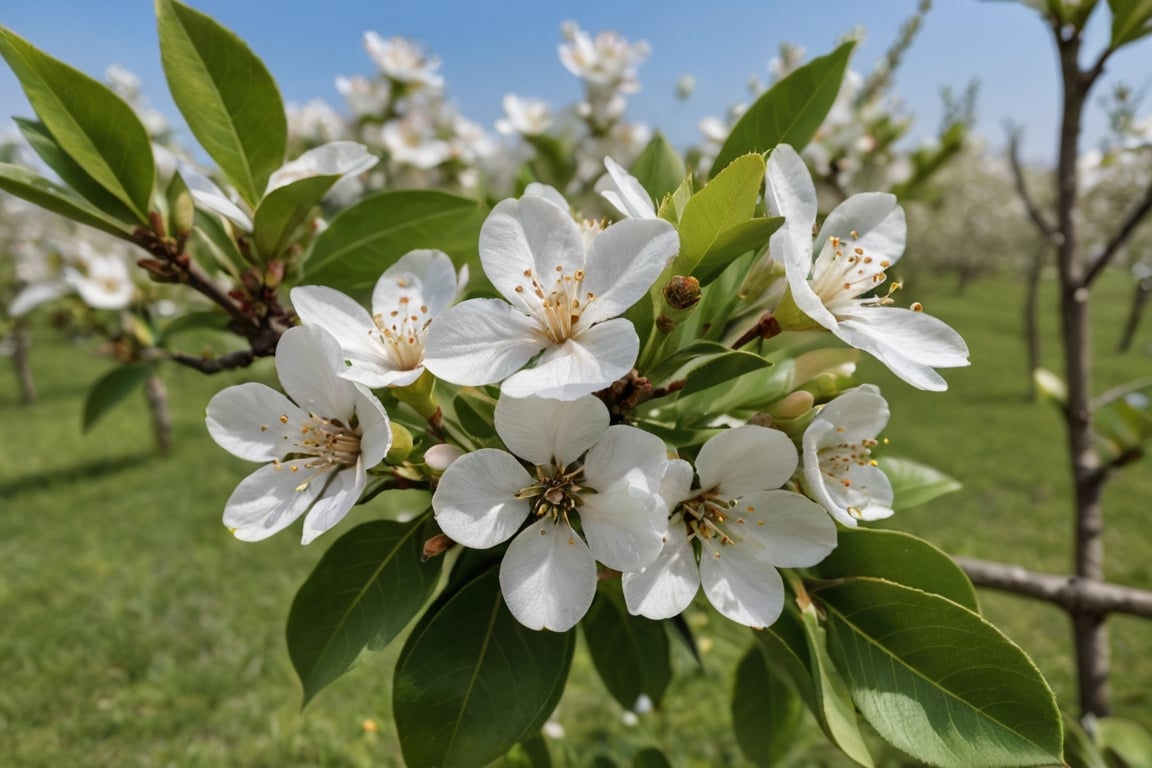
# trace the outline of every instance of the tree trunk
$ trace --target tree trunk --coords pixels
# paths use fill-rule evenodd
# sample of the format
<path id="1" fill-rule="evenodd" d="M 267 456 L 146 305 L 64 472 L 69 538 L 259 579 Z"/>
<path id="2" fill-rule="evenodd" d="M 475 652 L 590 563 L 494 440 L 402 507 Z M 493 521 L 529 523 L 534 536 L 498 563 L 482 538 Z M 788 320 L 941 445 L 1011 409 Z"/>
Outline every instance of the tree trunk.
<path id="1" fill-rule="evenodd" d="M 28 351 L 30 342 L 26 320 L 22 316 L 13 320 L 12 338 L 14 347 L 12 356 L 14 369 L 19 383 L 21 402 L 25 405 L 34 404 L 37 400 L 37 393 L 29 362 Z"/>
<path id="2" fill-rule="evenodd" d="M 145 391 L 149 404 L 152 419 L 156 450 L 161 455 L 167 455 L 171 452 L 172 444 L 172 427 L 166 387 L 157 373 L 153 372 L 146 383 Z"/>
<path id="3" fill-rule="evenodd" d="M 1122 353 L 1129 351 L 1143 316 L 1144 310 L 1152 293 L 1152 278 L 1137 280 L 1130 309 L 1117 350 Z"/>

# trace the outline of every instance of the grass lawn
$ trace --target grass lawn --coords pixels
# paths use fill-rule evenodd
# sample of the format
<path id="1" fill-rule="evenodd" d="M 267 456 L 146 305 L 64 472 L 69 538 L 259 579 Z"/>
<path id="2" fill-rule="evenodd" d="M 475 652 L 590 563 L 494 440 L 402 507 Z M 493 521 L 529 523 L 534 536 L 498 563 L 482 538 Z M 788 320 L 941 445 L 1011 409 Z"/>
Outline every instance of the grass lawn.
<path id="1" fill-rule="evenodd" d="M 171 366 L 164 371 L 173 398 L 176 452 L 166 460 L 153 457 L 143 398 L 135 398 L 85 436 L 78 432 L 85 389 L 109 364 L 45 329 L 37 334 L 31 358 L 42 400 L 28 409 L 17 404 L 14 378 L 0 374 L 0 418 L 21 426 L 0 471 L 0 764 L 18 766 L 399 766 L 390 713 L 390 672 L 399 644 L 367 660 L 300 712 L 300 691 L 285 650 L 283 626 L 293 594 L 334 536 L 303 548 L 291 532 L 254 545 L 235 541 L 219 523 L 224 500 L 251 467 L 214 446 L 203 427 L 203 407 L 215 391 L 244 377 L 207 377 Z M 1019 331 L 1022 287 L 1008 281 L 987 281 L 958 296 L 913 290 L 929 311 L 954 325 L 971 345 L 973 367 L 945 373 L 952 386 L 945 395 L 914 391 L 868 360 L 864 377 L 879 382 L 892 405 L 891 452 L 931 463 L 964 481 L 964 491 L 897 515 L 888 526 L 921 535 L 950 551 L 1060 573 L 1070 568 L 1072 527 L 1063 433 L 1054 409 L 1027 401 L 1026 355 Z M 691 616 L 707 650 L 702 671 L 677 649 L 678 677 L 661 710 L 628 727 L 581 653 L 574 664 L 574 682 L 556 714 L 568 737 L 551 745 L 558 765 L 587 765 L 597 753 L 620 759 L 647 745 L 661 746 L 678 765 L 741 765 L 739 750 L 729 735 L 727 701 L 732 666 L 749 637 L 701 610 Z M 986 615 L 1034 656 L 1066 707 L 1075 702 L 1068 621 L 1055 609 L 1000 594 L 982 593 Z M 1141 522 L 1152 498 L 1152 475 L 1147 458 L 1115 477 L 1107 492 L 1109 578 L 1152 589 L 1149 545 Z M 1118 713 L 1152 725 L 1152 623 L 1113 620 L 1114 701 Z M 1107 275 L 1095 301 L 1098 335 L 1096 391 L 1152 372 L 1152 330 L 1146 325 L 1135 352 L 1123 357 L 1113 352 L 1129 293 L 1124 279 Z M 1058 371 L 1054 300 L 1049 294 L 1045 311 L 1048 366 Z M 845 764 L 833 754 L 817 748 L 791 760 L 797 766 Z"/>

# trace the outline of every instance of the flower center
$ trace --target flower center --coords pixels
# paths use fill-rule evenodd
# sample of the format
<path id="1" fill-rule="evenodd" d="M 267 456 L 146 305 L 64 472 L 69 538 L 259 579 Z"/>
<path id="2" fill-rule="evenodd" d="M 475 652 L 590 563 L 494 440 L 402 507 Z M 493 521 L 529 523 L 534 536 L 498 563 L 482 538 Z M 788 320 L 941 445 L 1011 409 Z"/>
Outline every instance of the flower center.
<path id="1" fill-rule="evenodd" d="M 733 526 L 739 527 L 747 524 L 736 499 L 721 495 L 715 489 L 702 492 L 693 498 L 681 503 L 679 508 L 682 512 L 690 537 L 695 537 L 712 550 L 712 556 L 718 559 L 721 555 L 717 543 L 721 546 L 731 545 L 737 543 L 737 538 L 729 532 Z M 756 525 L 763 525 L 763 521 L 757 521 Z M 748 511 L 754 511 L 749 506 Z M 738 532 L 732 532 L 739 536 Z"/>
<path id="2" fill-rule="evenodd" d="M 537 518 L 549 517 L 556 521 L 561 519 L 570 522 L 569 515 L 581 505 L 580 493 L 587 490 L 580 485 L 583 479 L 581 466 L 565 473 L 561 468 L 537 466 L 537 483 L 520 490 L 515 494 L 516 498 L 532 500 L 532 514 Z"/>
<path id="3" fill-rule="evenodd" d="M 861 518 L 862 514 L 860 503 L 866 504 L 870 499 L 867 487 L 853 481 L 853 470 L 859 466 L 877 466 L 877 462 L 871 458 L 871 449 L 880 443 L 876 439 L 863 438 L 856 442 L 845 441 L 820 448 L 818 455 L 821 472 L 828 478 L 829 482 L 841 486 L 840 496 L 847 498 L 846 509 L 853 517 Z M 838 427 L 837 431 L 843 431 L 844 427 Z"/>
<path id="4" fill-rule="evenodd" d="M 432 319 L 427 305 L 414 303 L 413 298 L 407 295 L 402 295 L 399 300 L 398 307 L 387 314 L 377 314 L 373 316 L 379 339 L 387 355 L 397 366 L 400 370 L 413 370 L 422 364 L 424 351 L 425 336 Z M 397 284 L 401 287 L 406 287 L 407 281 L 403 278 L 397 278 Z"/>
<path id="5" fill-rule="evenodd" d="M 340 419 L 319 417 L 313 414 L 300 425 L 299 432 L 284 460 L 273 459 L 273 465 L 276 471 L 287 470 L 292 473 L 307 472 L 295 490 L 303 493 L 317 477 L 328 472 L 355 465 L 359 459 L 361 451 L 361 433 L 357 428 L 345 424 Z M 281 423 L 288 423 L 288 417 L 284 414 L 280 418 Z"/>
<path id="6" fill-rule="evenodd" d="M 573 328 L 583 311 L 596 297 L 593 293 L 585 291 L 583 285 L 585 274 L 583 269 L 578 269 L 569 275 L 561 265 L 556 265 L 553 285 L 546 288 L 547 282 L 545 278 L 538 278 L 531 269 L 526 269 L 523 274 L 527 283 L 515 286 L 515 292 L 523 299 L 523 308 L 539 323 L 548 339 L 554 343 L 561 344 L 571 337 Z"/>
<path id="7" fill-rule="evenodd" d="M 813 273 L 810 286 L 828 308 L 839 301 L 856 298 L 886 281 L 885 269 L 892 265 L 888 259 L 876 259 L 865 252 L 864 248 L 852 244 L 860 238 L 858 232 L 852 230 L 848 241 L 836 236 L 831 236 L 813 265 Z M 877 304 L 890 303 L 886 299 L 877 299 Z"/>

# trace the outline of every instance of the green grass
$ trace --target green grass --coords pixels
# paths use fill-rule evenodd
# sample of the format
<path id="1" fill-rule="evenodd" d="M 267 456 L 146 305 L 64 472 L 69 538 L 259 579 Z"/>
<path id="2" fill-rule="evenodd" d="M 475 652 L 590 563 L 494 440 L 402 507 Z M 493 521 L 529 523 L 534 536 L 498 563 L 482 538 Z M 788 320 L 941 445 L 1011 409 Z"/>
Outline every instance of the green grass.
<path id="1" fill-rule="evenodd" d="M 207 377 L 175 367 L 165 371 L 174 406 L 176 452 L 167 459 L 154 458 L 143 399 L 135 397 L 86 436 L 78 432 L 84 390 L 109 364 L 43 328 L 36 335 L 32 361 L 42 400 L 32 408 L 17 405 L 14 379 L 0 374 L 0 417 L 13 428 L 0 478 L 0 763 L 17 766 L 387 766 L 400 764 L 390 713 L 390 674 L 397 647 L 368 659 L 300 712 L 300 689 L 286 654 L 282 628 L 294 593 L 332 538 L 303 548 L 291 532 L 254 545 L 236 542 L 219 523 L 223 502 L 251 466 L 217 449 L 203 429 L 203 407 L 215 391 L 244 377 Z M 986 281 L 963 295 L 913 293 L 964 335 L 972 349 L 972 368 L 945 372 L 952 388 L 945 394 L 915 392 L 869 360 L 863 364 L 866 379 L 878 381 L 892 405 L 891 452 L 930 463 L 964 481 L 964 491 L 897 515 L 889 526 L 923 536 L 957 554 L 1014 562 L 1054 573 L 1067 572 L 1071 559 L 1071 511 L 1063 434 L 1055 409 L 1027 401 L 1027 374 L 1020 328 L 1020 285 Z M 586 655 L 578 654 L 569 691 L 556 714 L 568 737 L 551 745 L 559 765 L 586 765 L 597 753 L 621 759 L 650 744 L 663 747 L 678 765 L 743 765 L 730 731 L 727 700 L 734 661 L 748 644 L 748 634 L 701 610 L 690 617 L 708 649 L 701 670 L 677 647 L 677 677 L 662 710 L 629 727 L 596 678 Z M 981 593 L 987 616 L 1033 655 L 1067 708 L 1075 702 L 1068 623 L 1061 611 L 1009 596 Z M 1152 493 L 1148 459 L 1117 475 L 1106 492 L 1108 576 L 1120 583 L 1152 588 L 1144 520 Z M 1114 701 L 1118 714 L 1152 724 L 1151 623 L 1117 618 L 1113 626 Z M 1127 302 L 1127 283 L 1108 277 L 1097 294 L 1097 391 L 1152 371 L 1147 325 L 1141 338 L 1146 350 L 1119 357 L 1112 351 Z M 791 757 L 796 766 L 845 764 L 833 752 L 818 746 Z M 1057 371 L 1053 298 L 1046 294 L 1047 365 Z"/>

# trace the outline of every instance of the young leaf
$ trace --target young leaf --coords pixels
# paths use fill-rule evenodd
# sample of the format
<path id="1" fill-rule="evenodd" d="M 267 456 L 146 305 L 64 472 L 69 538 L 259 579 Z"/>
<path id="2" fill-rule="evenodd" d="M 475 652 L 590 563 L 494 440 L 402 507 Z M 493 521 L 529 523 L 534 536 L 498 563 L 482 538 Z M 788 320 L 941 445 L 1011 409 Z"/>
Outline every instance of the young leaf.
<path id="1" fill-rule="evenodd" d="M 668 639 L 662 623 L 630 614 L 624 602 L 619 580 L 608 580 L 599 582 L 596 598 L 581 624 L 592 660 L 601 678 L 612 695 L 625 709 L 633 709 L 642 693 L 658 706 L 672 678 Z"/>
<path id="2" fill-rule="evenodd" d="M 289 655 L 303 686 L 305 705 L 322 689 L 345 673 L 368 646 L 383 648 L 416 615 L 437 582 L 443 558 L 422 559 L 422 543 L 435 532 L 421 522 L 402 524 L 389 521 L 375 521 L 362 524 L 339 538 L 323 556 L 294 599 L 286 627 Z"/>
<path id="3" fill-rule="evenodd" d="M 89 391 L 84 404 L 82 428 L 83 432 L 88 432 L 98 420 L 135 390 L 144 384 L 153 371 L 148 363 L 137 362 L 123 365 L 112 370 L 98 380 Z"/>
<path id="4" fill-rule="evenodd" d="M 463 261 L 478 263 L 478 245 L 479 230 L 487 211 L 474 200 L 435 190 L 388 190 L 371 195 L 341 212 L 317 238 L 304 265 L 306 281 L 326 285 L 348 293 L 370 290 L 383 271 L 405 253 L 416 248 L 435 248 L 446 251 L 458 265 Z M 481 272 L 478 268 L 472 272 L 474 277 Z"/>
<path id="5" fill-rule="evenodd" d="M 1116 49 L 1147 36 L 1152 33 L 1152 0 L 1108 0 L 1112 18 L 1110 48 Z"/>
<path id="6" fill-rule="evenodd" d="M 35 112 L 57 144 L 89 177 L 128 207 L 138 224 L 147 224 L 155 171 L 149 135 L 130 106 L 105 85 L 39 50 L 6 28 L 0 26 L 0 54 L 5 58 L 20 82 Z"/>
<path id="7" fill-rule="evenodd" d="M 694 194 L 693 176 L 689 175 L 678 185 L 674 191 L 662 198 L 657 210 L 658 217 L 677 226 L 688 202 Z"/>
<path id="8" fill-rule="evenodd" d="M 791 687 L 769 671 L 763 645 L 755 644 L 746 653 L 737 666 L 731 704 L 731 711 L 734 733 L 742 752 L 757 768 L 770 768 L 781 763 L 792 745 L 803 711 L 801 702 Z"/>
<path id="9" fill-rule="evenodd" d="M 877 577 L 945 597 L 974 612 L 979 612 L 976 594 L 971 582 L 957 564 L 943 552 L 926 541 L 903 532 L 861 528 L 841 528 L 838 532 L 837 547 L 828 557 L 812 569 L 815 576 L 825 580 L 853 577 Z"/>
<path id="10" fill-rule="evenodd" d="M 976 614 L 940 596 L 875 578 L 852 578 L 812 593 L 827 612 L 829 647 L 863 716 L 887 741 L 917 759 L 937 766 L 1045 766 L 1062 764 L 1062 727 L 1054 696 L 1037 668 L 1022 650 Z"/>
<path id="11" fill-rule="evenodd" d="M 539 731 L 562 695 L 575 645 L 575 633 L 536 632 L 520 625 L 507 609 L 499 590 L 498 567 L 486 570 L 429 609 L 411 633 L 396 664 L 393 691 L 393 711 L 404 759 L 411 768 L 450 768 L 483 765 L 505 754 L 513 745 Z"/>
<path id="12" fill-rule="evenodd" d="M 701 259 L 694 272 L 702 285 L 707 285 L 717 278 L 732 262 L 746 252 L 766 247 L 770 237 L 784 222 L 783 217 L 756 217 L 743 222 L 723 231 Z"/>
<path id="13" fill-rule="evenodd" d="M 759 153 L 769 150 L 781 143 L 791 144 L 798 152 L 809 142 L 825 119 L 837 96 L 855 41 L 847 41 L 830 54 L 815 59 L 792 72 L 759 97 L 755 103 L 745 111 L 733 128 L 713 163 L 710 175 L 714 175 L 739 156 L 750 152 Z"/>
<path id="14" fill-rule="evenodd" d="M 24 167 L 0 162 L 0 189 L 84 225 L 92 227 L 126 240 L 132 241 L 131 229 L 124 224 L 115 220 L 69 189 L 62 187 Z"/>
<path id="15" fill-rule="evenodd" d="M 726 231 L 743 224 L 752 218 L 766 168 L 764 158 L 758 154 L 748 154 L 736 159 L 691 198 L 684 207 L 679 226 L 681 249 L 673 264 L 672 273 L 680 275 L 695 275 L 696 268 Z"/>
<path id="16" fill-rule="evenodd" d="M 304 220 L 313 207 L 318 204 L 328 190 L 340 179 L 339 175 L 306 177 L 275 189 L 260 201 L 254 215 L 253 238 L 258 253 L 267 261 L 278 257 L 290 243 L 293 232 Z"/>
<path id="17" fill-rule="evenodd" d="M 239 37 L 209 17 L 175 0 L 155 0 L 163 68 L 174 100 L 195 138 L 229 179 L 246 202 L 254 209 L 263 194 L 270 175 L 283 163 L 287 141 L 287 119 L 276 83 L 262 62 Z"/>
<path id="18" fill-rule="evenodd" d="M 656 133 L 629 169 L 631 174 L 635 177 L 654 200 L 659 201 L 676 190 L 686 177 L 687 173 L 684 163 L 680 156 L 668 143 L 660 133 Z"/>
<path id="19" fill-rule="evenodd" d="M 880 467 L 888 477 L 893 489 L 895 507 L 900 510 L 906 509 L 924 503 L 938 497 L 961 489 L 962 485 L 951 477 L 933 468 L 908 459 L 889 457 L 884 457 L 879 460 Z"/>
<path id="20" fill-rule="evenodd" d="M 94 179 L 69 155 L 60 146 L 41 122 L 18 118 L 14 118 L 23 136 L 48 167 L 52 169 L 69 188 L 83 197 L 101 211 L 113 218 L 126 223 L 130 227 L 138 223 L 137 217 L 129 208 Z"/>
<path id="21" fill-rule="evenodd" d="M 1144 727 L 1133 721 L 1117 717 L 1103 717 L 1097 721 L 1097 741 L 1106 758 L 1113 758 L 1109 763 L 1134 768 L 1145 768 L 1152 765 L 1152 734 Z"/>
<path id="22" fill-rule="evenodd" d="M 681 394 L 685 396 L 718 386 L 726 385 L 744 374 L 770 367 L 772 363 L 760 356 L 753 353 L 734 350 L 711 357 L 688 372 Z"/>

